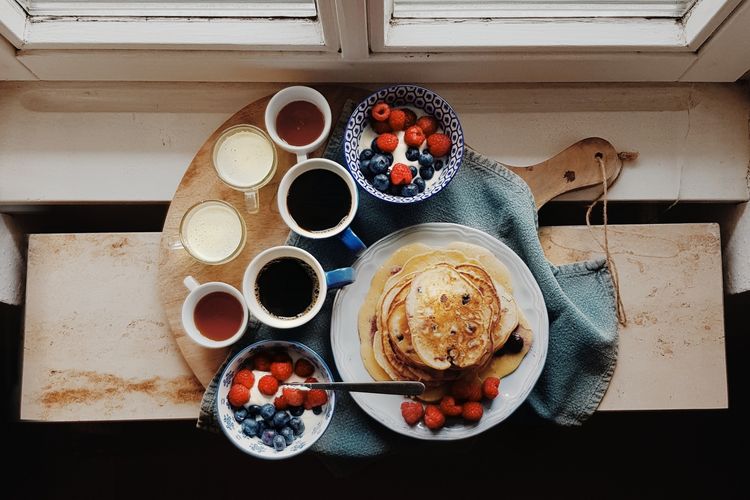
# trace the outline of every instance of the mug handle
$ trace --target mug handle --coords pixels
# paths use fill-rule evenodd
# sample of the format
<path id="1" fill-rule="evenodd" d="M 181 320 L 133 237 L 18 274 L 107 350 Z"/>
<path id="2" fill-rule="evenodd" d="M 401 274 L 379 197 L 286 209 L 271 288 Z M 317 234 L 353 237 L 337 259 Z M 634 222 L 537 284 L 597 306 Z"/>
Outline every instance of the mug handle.
<path id="1" fill-rule="evenodd" d="M 327 289 L 336 289 L 341 288 L 354 282 L 356 277 L 354 269 L 350 267 L 347 267 L 325 272 Z"/>
<path id="2" fill-rule="evenodd" d="M 248 213 L 253 214 L 258 213 L 260 208 L 259 201 L 259 193 L 257 189 L 252 189 L 244 192 L 245 206 Z"/>
<path id="3" fill-rule="evenodd" d="M 194 291 L 196 288 L 200 286 L 200 284 L 196 279 L 191 276 L 188 276 L 184 278 L 183 283 L 190 292 Z"/>
<path id="4" fill-rule="evenodd" d="M 297 163 L 308 160 L 307 153 L 298 153 L 297 155 L 296 153 Z"/>
<path id="5" fill-rule="evenodd" d="M 356 255 L 361 254 L 367 247 L 362 241 L 353 231 L 349 226 L 344 231 L 339 234 L 339 237 L 346 247 Z"/>

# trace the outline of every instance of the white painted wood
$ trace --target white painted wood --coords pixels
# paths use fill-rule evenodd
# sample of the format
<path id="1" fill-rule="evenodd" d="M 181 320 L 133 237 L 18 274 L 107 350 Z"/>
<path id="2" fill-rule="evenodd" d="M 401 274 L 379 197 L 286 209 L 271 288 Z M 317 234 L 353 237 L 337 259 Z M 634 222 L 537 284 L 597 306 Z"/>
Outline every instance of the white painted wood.
<path id="1" fill-rule="evenodd" d="M 318 16 L 317 20 L 322 31 L 323 41 L 327 53 L 322 56 L 334 59 L 340 59 L 338 52 L 341 50 L 341 44 L 338 27 L 336 13 L 335 0 L 316 0 Z"/>
<path id="2" fill-rule="evenodd" d="M 23 297 L 23 288 L 25 273 L 25 236 L 16 225 L 12 216 L 0 213 L 0 302 L 15 305 L 22 303 Z"/>
<path id="3" fill-rule="evenodd" d="M 9 43 L 6 39 L 0 36 L 0 80 L 36 80 L 36 77 L 16 58 L 16 48 Z"/>
<path id="4" fill-rule="evenodd" d="M 724 248 L 725 269 L 724 273 L 726 290 L 727 294 L 737 294 L 750 291 L 750 204 L 744 203 L 732 208 L 726 215 L 722 223 L 723 232 L 727 235 Z"/>
<path id="5" fill-rule="evenodd" d="M 742 77 L 750 68 L 750 5 L 750 1 L 745 0 L 732 14 L 705 45 L 699 50 L 699 57 L 680 79 L 682 81 L 734 81 Z"/>
<path id="6" fill-rule="evenodd" d="M 89 17 L 118 16 L 136 17 L 141 16 L 168 17 L 295 17 L 316 17 L 316 8 L 314 0 L 285 2 L 250 1 L 236 2 L 219 0 L 199 1 L 164 1 L 134 0 L 97 1 L 75 0 L 66 1 L 48 0 L 30 0 L 26 2 L 29 14 L 33 16 L 85 16 Z"/>
<path id="7" fill-rule="evenodd" d="M 641 152 L 637 162 L 624 164 L 623 172 L 610 191 L 610 199 L 628 201 L 744 201 L 748 199 L 746 178 L 750 155 L 747 118 L 750 97 L 742 85 L 699 84 L 517 85 L 428 83 L 451 103 L 461 118 L 468 144 L 489 157 L 515 165 L 537 164 L 584 137 L 601 136 L 610 141 L 620 150 Z M 247 104 L 281 88 L 282 84 L 134 83 L 29 83 L 0 83 L 0 205 L 27 205 L 63 202 L 122 202 L 169 201 L 190 161 L 205 140 L 225 119 Z M 591 199 L 599 194 L 591 191 L 567 195 L 566 199 Z"/>
<path id="8" fill-rule="evenodd" d="M 0 35 L 6 39 L 16 47 L 21 47 L 24 42 L 27 19 L 26 13 L 23 10 L 14 0 L 0 0 Z"/>
<path id="9" fill-rule="evenodd" d="M 699 0 L 682 20 L 684 28 L 685 37 L 688 47 L 693 50 L 697 50 L 715 31 L 728 17 L 737 6 L 743 2 L 743 0 Z"/>
<path id="10" fill-rule="evenodd" d="M 338 32 L 341 39 L 342 56 L 345 61 L 364 60 L 369 56 L 369 45 L 366 10 L 366 0 L 336 0 L 335 3 L 337 18 Z"/>

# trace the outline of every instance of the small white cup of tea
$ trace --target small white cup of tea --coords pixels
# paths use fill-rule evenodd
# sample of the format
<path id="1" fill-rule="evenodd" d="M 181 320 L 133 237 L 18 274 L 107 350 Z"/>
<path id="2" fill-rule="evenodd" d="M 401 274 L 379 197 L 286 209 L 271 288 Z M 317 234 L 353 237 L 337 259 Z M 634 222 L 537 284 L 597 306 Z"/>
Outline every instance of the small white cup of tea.
<path id="1" fill-rule="evenodd" d="M 336 236 L 355 254 L 359 254 L 367 248 L 351 229 L 350 225 L 354 219 L 358 208 L 358 193 L 357 184 L 345 168 L 331 160 L 320 158 L 312 158 L 299 163 L 289 169 L 282 179 L 278 187 L 277 200 L 280 215 L 291 230 L 302 236 L 313 239 L 321 239 Z"/>
<path id="2" fill-rule="evenodd" d="M 316 258 L 305 250 L 290 246 L 279 246 L 267 249 L 256 256 L 250 263 L 244 273 L 242 286 L 244 298 L 252 315 L 260 321 L 272 327 L 286 329 L 301 326 L 313 318 L 322 308 L 328 290 L 340 288 L 355 281 L 355 270 L 350 267 L 342 268 L 326 272 Z"/>
<path id="3" fill-rule="evenodd" d="M 266 129 L 274 142 L 284 150 L 297 155 L 297 162 L 307 159 L 307 155 L 321 146 L 328 136 L 331 128 L 332 119 L 330 106 L 324 96 L 316 90 L 306 86 L 292 86 L 277 92 L 268 103 L 265 113 L 265 121 Z"/>
<path id="4" fill-rule="evenodd" d="M 187 276 L 183 282 L 190 292 L 183 303 L 182 310 L 182 324 L 185 331 L 193 341 L 207 348 L 219 348 L 229 346 L 241 338 L 245 332 L 248 321 L 248 310 L 242 294 L 234 287 L 222 282 L 209 282 L 201 284 L 191 276 Z"/>

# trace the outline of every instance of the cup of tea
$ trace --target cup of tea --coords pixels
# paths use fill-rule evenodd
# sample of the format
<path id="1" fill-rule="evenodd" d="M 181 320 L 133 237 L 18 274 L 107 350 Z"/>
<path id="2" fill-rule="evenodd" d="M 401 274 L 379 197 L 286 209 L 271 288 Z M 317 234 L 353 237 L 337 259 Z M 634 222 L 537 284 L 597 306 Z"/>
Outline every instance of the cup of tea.
<path id="1" fill-rule="evenodd" d="M 171 249 L 184 249 L 194 258 L 202 263 L 212 265 L 219 265 L 230 261 L 240 254 L 246 242 L 246 228 L 244 220 L 237 210 L 231 205 L 221 200 L 207 200 L 192 206 L 186 211 L 181 220 L 179 231 L 179 241 L 173 241 L 168 244 Z"/>
<path id="2" fill-rule="evenodd" d="M 256 256 L 250 263 L 244 273 L 242 287 L 244 297 L 251 314 L 260 321 L 272 327 L 286 329 L 303 325 L 315 316 L 322 308 L 328 290 L 340 288 L 355 281 L 355 271 L 350 267 L 342 268 L 326 272 L 316 258 L 308 252 L 299 248 L 290 246 L 279 246 L 267 249 Z"/>
<path id="3" fill-rule="evenodd" d="M 328 159 L 314 158 L 297 164 L 287 171 L 279 184 L 277 198 L 280 215 L 286 224 L 297 234 L 312 239 L 320 239 L 338 236 L 347 247 L 357 255 L 367 247 L 363 243 L 349 227 L 356 214 L 358 206 L 358 192 L 356 183 L 346 169 L 337 163 Z"/>
<path id="4" fill-rule="evenodd" d="M 244 192 L 246 208 L 251 214 L 259 211 L 259 190 L 272 180 L 277 168 L 277 159 L 276 150 L 272 141 L 262 129 L 249 124 L 239 124 L 231 127 L 222 132 L 214 144 L 212 151 L 212 164 L 220 180 L 232 188 Z"/>
<path id="5" fill-rule="evenodd" d="M 193 341 L 207 348 L 219 348 L 229 346 L 241 338 L 246 329 L 248 321 L 248 311 L 242 294 L 234 286 L 221 282 L 209 282 L 201 284 L 190 275 L 182 281 L 189 291 L 182 307 L 182 322 L 183 328 Z"/>
<path id="6" fill-rule="evenodd" d="M 306 86 L 292 86 L 277 92 L 268 103 L 265 113 L 265 124 L 269 135 L 276 144 L 283 149 L 296 155 L 298 163 L 307 159 L 307 155 L 321 146 L 330 132 L 332 120 L 330 107 L 324 96 L 316 90 Z"/>

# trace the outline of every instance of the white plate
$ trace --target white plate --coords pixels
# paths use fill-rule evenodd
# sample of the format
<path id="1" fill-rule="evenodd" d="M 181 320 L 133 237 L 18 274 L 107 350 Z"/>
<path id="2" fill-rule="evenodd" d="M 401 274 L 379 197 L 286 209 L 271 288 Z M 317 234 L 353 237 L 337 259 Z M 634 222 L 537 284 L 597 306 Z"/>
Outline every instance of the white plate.
<path id="1" fill-rule="evenodd" d="M 431 440 L 456 440 L 479 434 L 506 419 L 527 397 L 540 375 L 546 359 L 548 340 L 548 317 L 541 290 L 527 266 L 510 248 L 487 233 L 461 225 L 444 223 L 427 223 L 402 229 L 383 238 L 367 249 L 353 265 L 357 274 L 357 280 L 337 293 L 333 307 L 331 330 L 332 351 L 342 381 L 349 382 L 372 380 L 361 358 L 357 322 L 359 310 L 367 294 L 374 274 L 395 250 L 405 245 L 419 242 L 438 249 L 456 241 L 471 243 L 486 248 L 508 267 L 511 277 L 514 297 L 529 323 L 534 335 L 532 347 L 516 371 L 501 380 L 499 397 L 490 403 L 485 403 L 485 414 L 477 424 L 463 424 L 459 419 L 437 432 L 430 431 L 421 423 L 413 427 L 408 426 L 401 417 L 400 404 L 404 400 L 403 396 L 352 393 L 353 398 L 366 413 L 393 431 L 416 438 Z"/>

